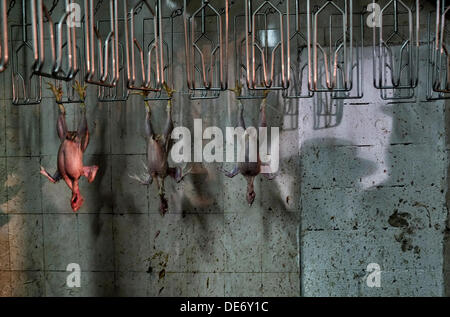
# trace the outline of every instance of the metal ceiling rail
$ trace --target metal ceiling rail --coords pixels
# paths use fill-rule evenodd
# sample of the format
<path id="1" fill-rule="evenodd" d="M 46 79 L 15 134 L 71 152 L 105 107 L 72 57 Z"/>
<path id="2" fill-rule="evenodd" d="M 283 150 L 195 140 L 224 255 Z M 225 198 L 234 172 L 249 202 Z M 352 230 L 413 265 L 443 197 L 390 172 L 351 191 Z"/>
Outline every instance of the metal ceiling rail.
<path id="1" fill-rule="evenodd" d="M 192 8 L 188 8 L 188 2 L 184 0 L 183 15 L 184 20 L 185 48 L 187 83 L 188 90 L 191 91 L 191 99 L 211 99 L 218 98 L 220 91 L 225 91 L 228 87 L 228 45 L 229 23 L 229 0 L 224 0 L 216 1 L 202 0 L 199 7 Z M 224 8 L 217 8 L 223 2 Z M 189 14 L 188 9 L 192 9 L 193 13 Z M 212 22 L 207 25 L 207 20 Z"/>

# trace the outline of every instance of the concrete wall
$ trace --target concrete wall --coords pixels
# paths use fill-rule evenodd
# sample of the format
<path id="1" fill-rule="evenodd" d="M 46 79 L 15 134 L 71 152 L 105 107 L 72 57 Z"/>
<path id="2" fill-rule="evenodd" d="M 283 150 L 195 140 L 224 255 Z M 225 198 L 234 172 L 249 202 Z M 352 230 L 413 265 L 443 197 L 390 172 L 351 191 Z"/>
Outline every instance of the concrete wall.
<path id="1" fill-rule="evenodd" d="M 448 241 L 446 237 L 447 149 L 446 125 L 448 121 L 445 102 L 424 102 L 424 88 L 419 88 L 416 102 L 388 104 L 371 85 L 371 63 L 369 49 L 365 61 L 365 97 L 356 104 L 327 104 L 332 111 L 324 111 L 319 99 L 286 102 L 274 93 L 268 100 L 268 126 L 281 126 L 281 170 L 276 180 L 256 179 L 256 201 L 250 209 L 245 200 L 245 181 L 241 175 L 229 180 L 219 173 L 215 164 L 199 164 L 183 183 L 165 182 L 170 211 L 163 218 L 159 213 L 156 186 L 141 186 L 129 178 L 128 174 L 142 171 L 141 161 L 145 159 L 144 108 L 140 98 L 133 95 L 127 102 L 97 103 L 95 87 L 89 87 L 87 107 L 91 141 L 85 156 L 85 165 L 97 164 L 101 167 L 94 183 L 80 182 L 85 204 L 77 214 L 69 210 L 70 191 L 64 183 L 52 184 L 39 174 L 40 165 L 52 171 L 56 168 L 56 156 L 59 143 L 55 129 L 58 110 L 47 90 L 40 106 L 14 106 L 11 102 L 10 68 L 1 75 L 0 112 L 0 294 L 4 296 L 105 296 L 109 295 L 154 296 L 297 296 L 448 295 Z M 185 76 L 182 26 L 179 19 L 174 32 L 175 124 L 192 127 L 194 118 L 202 118 L 204 127 L 214 125 L 222 127 L 235 125 L 237 105 L 231 93 L 224 93 L 218 100 L 190 101 L 185 93 Z M 68 263 L 78 263 L 82 270 L 81 288 L 70 289 L 65 285 Z M 379 264 L 382 270 L 381 288 L 366 287 L 366 266 L 373 262 Z M 244 101 L 246 118 L 256 123 L 258 101 Z M 157 102 L 153 104 L 158 130 L 163 126 L 165 103 Z M 70 128 L 74 128 L 80 116 L 78 105 L 67 105 Z M 241 5 L 235 5 L 231 14 L 242 12 Z"/>

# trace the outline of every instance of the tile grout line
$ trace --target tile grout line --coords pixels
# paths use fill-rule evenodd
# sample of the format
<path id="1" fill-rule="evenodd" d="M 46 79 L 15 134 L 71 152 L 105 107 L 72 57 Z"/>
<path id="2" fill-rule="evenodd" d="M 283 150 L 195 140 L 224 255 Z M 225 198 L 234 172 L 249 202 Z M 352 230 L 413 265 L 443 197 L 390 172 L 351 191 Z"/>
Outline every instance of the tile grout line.
<path id="1" fill-rule="evenodd" d="M 81 250 L 81 246 L 79 230 L 79 214 L 77 213 L 75 214 L 76 220 L 76 224 L 77 230 L 76 228 L 77 234 L 77 240 L 78 250 L 77 255 L 78 253 L 78 257 L 77 261 L 81 262 L 82 255 Z"/>
<path id="2" fill-rule="evenodd" d="M 42 177 L 39 177 L 40 192 L 40 201 L 41 217 L 42 225 L 41 223 L 42 239 L 42 252 L 43 276 L 43 291 L 44 297 L 47 296 L 46 284 L 47 276 L 45 257 L 45 236 L 44 219 L 43 202 L 42 204 L 43 198 L 42 192 L 43 188 L 43 183 Z M 39 145 L 40 143 L 39 150 L 39 165 L 42 166 L 42 147 L 41 140 L 42 142 L 41 128 L 42 122 L 41 117 L 42 107 L 40 103 L 39 106 L 39 126 L 38 130 L 39 138 Z"/>
<path id="3" fill-rule="evenodd" d="M 221 193 L 222 207 L 223 221 L 223 225 L 222 227 L 224 228 L 223 233 L 223 238 L 221 239 L 224 239 L 226 235 L 225 232 L 226 215 L 225 210 L 226 190 L 222 190 Z M 228 260 L 228 255 L 227 250 L 224 246 L 224 271 L 228 270 L 229 265 Z M 229 93 L 226 98 L 227 98 L 227 108 L 229 109 L 225 109 L 230 113 L 232 113 L 231 104 L 232 106 L 231 100 L 231 96 Z M 226 290 L 227 280 L 224 275 L 223 278 L 223 295 L 225 298 L 226 294 Z M 225 179 L 222 174 L 220 178 L 221 180 L 221 185 L 223 189 L 225 184 Z"/>
<path id="4" fill-rule="evenodd" d="M 7 222 L 8 236 L 7 234 L 8 242 L 8 249 L 9 265 L 8 270 L 10 271 L 9 276 L 8 283 L 9 281 L 9 288 L 10 296 L 12 296 L 12 277 L 11 272 L 12 268 L 11 253 L 10 228 L 9 225 L 11 218 L 9 214 L 9 185 L 8 187 L 6 183 L 6 209 Z M 4 119 L 4 123 L 5 149 L 4 147 L 5 155 L 5 166 L 6 182 L 8 181 L 8 170 L 7 143 L 7 133 L 6 129 L 7 119 L 7 114 L 8 112 L 6 108 L 6 100 L 5 102 L 4 108 L 5 110 Z"/>
<path id="5" fill-rule="evenodd" d="M 303 202 L 302 198 L 303 192 L 301 184 L 299 186 L 299 198 L 298 196 L 299 203 L 298 207 L 299 211 L 298 220 L 297 232 L 298 254 L 298 272 L 299 293 L 299 297 L 302 297 L 304 293 L 303 286 L 303 281 L 302 258 L 302 241 L 301 237 L 302 233 L 302 210 Z M 300 118 L 299 114 L 298 121 L 299 119 L 298 125 L 298 129 L 297 133 L 298 137 L 298 150 L 297 157 L 299 158 L 297 162 L 298 176 L 301 177 L 302 169 L 302 159 L 303 155 L 302 148 L 301 143 L 302 145 L 302 132 L 300 127 L 301 125 Z M 301 105 L 301 101 L 298 101 L 298 107 L 302 106 Z"/>
<path id="6" fill-rule="evenodd" d="M 113 267 L 114 271 L 113 278 L 114 287 L 113 287 L 115 296 L 117 293 L 117 289 L 118 277 L 116 271 L 117 270 L 116 263 L 116 256 L 115 258 L 116 250 L 115 242 L 114 211 L 114 203 L 111 207 L 112 214 L 111 219 L 112 241 L 112 245 Z M 112 134 L 110 129 L 109 134 L 109 148 L 108 159 L 110 166 L 109 165 L 110 173 L 109 179 L 110 181 L 110 193 L 113 197 L 113 171 L 112 154 L 111 156 L 112 150 Z M 108 113 L 109 123 L 113 122 L 112 119 L 111 103 L 105 103 L 108 107 Z M 98 101 L 97 104 L 98 107 Z M 110 128 L 111 130 L 111 125 Z"/>

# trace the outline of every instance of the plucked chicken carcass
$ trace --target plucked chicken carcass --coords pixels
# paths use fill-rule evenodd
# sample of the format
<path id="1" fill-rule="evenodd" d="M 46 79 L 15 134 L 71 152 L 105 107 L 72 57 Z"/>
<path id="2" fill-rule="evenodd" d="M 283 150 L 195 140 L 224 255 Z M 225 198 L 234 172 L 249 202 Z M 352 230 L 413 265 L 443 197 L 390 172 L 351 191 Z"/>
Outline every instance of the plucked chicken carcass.
<path id="1" fill-rule="evenodd" d="M 184 177 L 181 167 L 177 167 L 173 168 L 169 166 L 168 159 L 173 143 L 171 138 L 171 134 L 174 128 L 172 117 L 172 101 L 173 91 L 164 83 L 164 87 L 167 92 L 169 98 L 167 106 L 167 119 L 163 134 L 159 135 L 154 131 L 151 120 L 151 109 L 149 103 L 145 99 L 148 93 L 144 92 L 140 93 L 144 98 L 146 110 L 146 123 L 145 127 L 147 139 L 147 162 L 144 166 L 146 171 L 144 175 L 140 177 L 136 175 L 128 175 L 132 178 L 144 185 L 150 185 L 155 180 L 159 191 L 158 194 L 160 198 L 160 213 L 164 216 L 168 209 L 168 202 L 165 196 L 165 190 L 164 181 L 167 176 L 171 176 L 178 184 Z"/>
<path id="2" fill-rule="evenodd" d="M 79 190 L 79 180 L 81 176 L 85 176 L 90 183 L 94 181 L 99 166 L 83 166 L 83 155 L 89 143 L 89 134 L 86 116 L 86 107 L 84 103 L 86 92 L 86 87 L 82 87 L 77 81 L 75 87 L 82 101 L 81 106 L 82 114 L 82 118 L 77 131 L 68 131 L 65 118 L 66 114 L 65 107 L 61 102 L 62 98 L 62 88 L 53 85 L 49 83 L 49 88 L 54 93 L 60 112 L 57 122 L 57 132 L 61 142 L 58 153 L 57 162 L 57 170 L 52 177 L 42 166 L 40 173 L 45 176 L 53 183 L 63 179 L 72 191 L 71 206 L 74 212 L 78 211 L 83 204 L 84 200 Z"/>

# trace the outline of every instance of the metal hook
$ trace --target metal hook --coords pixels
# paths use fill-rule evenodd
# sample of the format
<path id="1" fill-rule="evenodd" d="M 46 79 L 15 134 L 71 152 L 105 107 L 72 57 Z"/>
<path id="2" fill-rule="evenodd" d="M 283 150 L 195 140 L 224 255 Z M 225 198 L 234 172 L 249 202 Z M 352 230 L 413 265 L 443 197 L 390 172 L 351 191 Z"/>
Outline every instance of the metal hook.
<path id="1" fill-rule="evenodd" d="M 445 99 L 449 99 L 448 93 L 450 93 L 450 55 L 447 46 L 446 39 L 447 31 L 445 26 L 450 6 L 446 4 L 446 0 L 436 0 L 436 6 L 435 31 L 433 40 L 431 37 L 431 13 L 428 19 L 428 38 L 429 42 L 428 59 L 428 81 L 432 83 L 430 85 L 427 81 L 427 100 Z"/>
<path id="2" fill-rule="evenodd" d="M 72 82 L 74 81 L 78 82 L 81 86 L 85 86 L 85 71 L 82 67 L 73 78 L 73 81 L 67 81 L 55 80 L 56 85 L 61 87 L 64 92 L 63 96 L 60 102 L 63 104 L 78 103 L 83 103 L 83 101 L 80 97 L 75 88 Z M 84 65 L 83 56 L 81 53 L 81 49 L 78 47 L 76 47 L 77 53 L 80 59 L 80 65 Z M 68 44 L 64 43 L 63 47 Z"/>
<path id="3" fill-rule="evenodd" d="M 157 0 L 154 8 L 145 0 L 141 0 L 137 3 L 128 12 L 128 0 L 124 1 L 124 13 L 127 18 L 125 26 L 127 77 L 127 85 L 130 90 L 138 90 L 152 92 L 161 92 L 162 86 L 166 81 L 165 74 L 168 67 L 165 63 L 166 58 L 168 59 L 164 50 L 164 46 L 162 20 L 163 22 L 161 0 Z M 149 12 L 153 27 L 153 37 L 149 42 L 148 49 L 146 49 L 147 45 L 143 45 L 135 35 L 135 26 L 136 10 L 141 6 L 146 7 Z M 136 53 L 138 53 L 140 67 L 138 72 L 136 66 Z M 147 19 L 143 18 L 143 21 Z"/>
<path id="4" fill-rule="evenodd" d="M 188 88 L 191 92 L 190 99 L 211 99 L 218 98 L 220 91 L 226 90 L 228 86 L 228 65 L 227 58 L 228 54 L 229 14 L 229 0 L 224 0 L 224 6 L 223 10 L 216 8 L 210 1 L 202 0 L 200 5 L 192 14 L 188 14 L 187 1 L 184 0 L 183 12 L 185 41 L 185 48 L 187 83 Z M 215 33 L 206 30 L 206 18 L 215 19 Z M 200 31 L 196 31 L 196 20 L 200 20 Z M 206 42 L 210 45 L 201 46 L 201 42 Z M 205 56 L 209 52 L 209 63 L 206 62 L 207 58 Z M 209 16 L 207 11 L 212 12 Z"/>
<path id="5" fill-rule="evenodd" d="M 294 12 L 290 12 L 288 18 L 286 13 L 287 26 L 286 27 L 289 31 L 289 40 L 287 43 L 287 50 L 289 53 L 287 56 L 287 66 L 288 70 L 287 75 L 287 79 L 289 83 L 289 87 L 282 91 L 283 98 L 290 99 L 295 99 L 312 98 L 315 94 L 308 89 L 308 52 L 307 48 L 308 46 L 306 33 L 301 29 L 300 24 L 302 18 L 306 19 L 307 12 L 301 12 L 300 5 L 300 0 L 294 0 Z M 291 21 L 294 21 L 293 25 L 294 25 L 292 34 L 290 33 L 291 27 Z"/>
<path id="6" fill-rule="evenodd" d="M 67 81 L 72 80 L 78 71 L 77 55 L 76 48 L 76 32 L 74 27 L 67 23 L 67 19 L 72 12 L 69 9 L 74 0 L 65 0 L 65 10 L 62 16 L 56 25 L 56 37 L 55 35 L 54 24 L 51 17 L 51 13 L 59 1 L 54 1 L 51 11 L 48 10 L 42 0 L 31 0 L 32 28 L 32 39 L 34 55 L 34 59 L 33 72 L 37 75 Z M 45 39 L 44 24 L 48 23 L 48 30 L 50 37 L 51 59 L 47 70 L 45 64 L 46 59 L 44 37 Z M 62 69 L 63 55 L 63 26 L 67 33 L 67 69 Z M 46 22 L 44 20 L 44 15 L 46 18 Z"/>
<path id="7" fill-rule="evenodd" d="M 410 99 L 414 97 L 414 91 L 418 83 L 419 61 L 419 51 L 420 5 L 419 0 L 416 0 L 414 6 L 407 6 L 402 0 L 391 0 L 386 2 L 381 8 L 379 22 L 379 32 L 373 27 L 373 68 L 374 76 L 373 80 L 375 88 L 380 89 L 381 98 L 385 100 L 395 100 Z M 408 30 L 406 35 L 401 33 L 399 29 L 398 21 L 401 14 L 407 15 L 408 25 Z M 385 28 L 384 21 L 386 16 L 392 16 L 393 22 L 393 32 L 385 34 L 384 30 Z M 398 47 L 398 52 L 396 56 L 393 48 L 394 45 Z M 396 38 L 400 40 L 399 45 L 393 42 Z"/>
<path id="8" fill-rule="evenodd" d="M 427 90 L 426 99 L 428 101 L 450 99 L 447 81 L 441 81 L 441 79 L 450 77 L 450 69 L 448 66 L 448 62 L 440 65 L 437 62 L 437 57 L 440 53 L 438 40 L 439 42 L 440 32 L 439 34 L 440 27 L 436 21 L 439 21 L 440 17 L 439 10 L 441 9 L 437 6 L 437 12 L 430 12 L 427 19 L 427 34 L 428 38 L 427 57 L 427 69 L 426 92 Z M 442 48 L 445 55 L 449 56 L 446 48 L 443 46 Z M 435 20 L 433 25 L 432 18 L 434 14 Z"/>
<path id="9" fill-rule="evenodd" d="M 130 93 L 127 86 L 125 58 L 125 48 L 123 43 L 119 41 L 119 65 L 119 80 L 115 86 L 115 87 L 98 86 L 97 93 L 98 100 L 101 102 L 107 102 L 126 101 L 128 98 Z M 97 23 L 97 28 L 100 29 L 102 28 L 102 24 L 107 24 L 110 20 L 99 20 Z M 124 18 L 119 19 L 119 23 L 123 24 L 127 22 Z"/>
<path id="10" fill-rule="evenodd" d="M 118 39 L 118 0 L 109 0 L 109 20 L 110 28 L 103 42 L 103 39 L 95 23 L 94 0 L 84 0 L 85 10 L 85 45 L 86 67 L 86 82 L 91 84 L 108 87 L 115 87 L 119 79 L 119 63 L 118 52 L 119 48 Z M 98 58 L 98 66 L 96 66 L 96 58 Z M 111 64 L 111 72 L 108 70 Z M 95 43 L 97 41 L 97 50 Z"/>
<path id="11" fill-rule="evenodd" d="M 22 69 L 19 70 L 19 55 L 22 51 L 25 57 L 26 56 L 24 51 L 28 50 L 33 54 L 33 46 L 28 42 L 27 31 L 28 24 L 27 23 L 27 11 L 26 0 L 22 0 L 22 24 L 18 25 L 11 25 L 11 34 L 14 28 L 21 28 L 22 32 L 22 38 L 16 46 L 10 38 L 10 45 L 13 51 L 12 58 L 12 70 L 11 74 L 12 86 L 12 103 L 15 105 L 30 105 L 39 104 L 42 99 L 42 77 L 30 72 L 29 66 L 26 62 Z"/>
<path id="12" fill-rule="evenodd" d="M 264 1 L 253 11 L 253 0 L 247 0 L 245 3 L 245 30 L 246 34 L 244 42 L 245 44 L 245 76 L 247 87 L 251 90 L 282 90 L 288 88 L 291 69 L 288 64 L 290 60 L 290 41 L 291 39 L 289 27 L 290 21 L 290 1 L 286 0 L 286 5 L 284 13 L 278 6 L 280 3 L 276 5 L 269 1 Z M 278 30 L 269 30 L 268 21 L 273 15 L 278 24 Z M 279 38 L 273 43 L 269 43 L 269 32 L 278 32 Z M 257 19 L 264 21 L 262 30 L 258 30 Z M 278 72 L 281 78 L 277 83 L 274 72 Z"/>
<path id="13" fill-rule="evenodd" d="M 353 19 L 351 18 L 353 13 L 353 4 L 352 0 L 333 1 L 328 0 L 322 1 L 316 10 L 311 10 L 311 0 L 307 0 L 307 26 L 308 32 L 307 36 L 308 48 L 308 81 L 309 89 L 314 92 L 346 92 L 352 89 L 353 76 L 352 67 L 354 55 L 353 54 Z M 336 12 L 333 14 L 329 15 L 328 30 L 328 35 L 329 41 L 325 40 L 324 45 L 320 43 L 318 38 L 319 22 L 319 18 L 327 14 L 326 9 Z M 338 17 L 342 25 L 337 27 L 341 29 L 339 41 L 333 42 L 334 29 L 332 17 Z M 322 56 L 323 64 L 319 68 L 319 55 Z M 338 77 L 343 75 L 343 80 L 338 86 Z M 321 18 L 321 23 L 325 20 Z M 321 77 L 324 73 L 324 78 Z"/>

